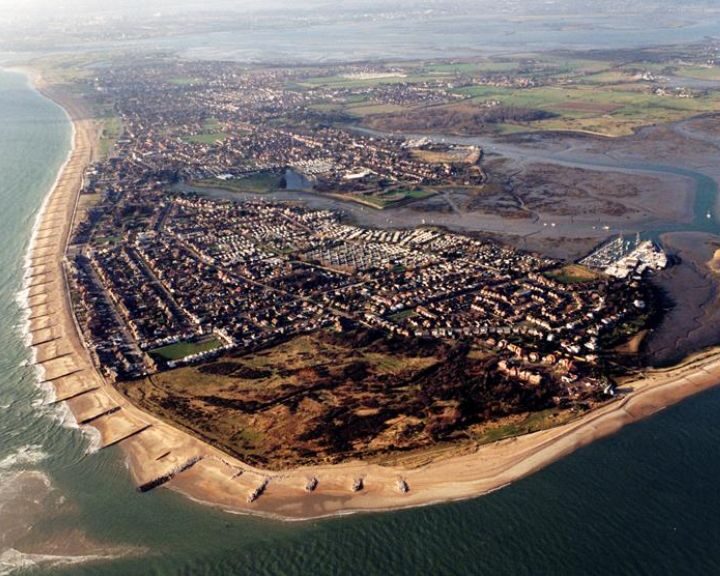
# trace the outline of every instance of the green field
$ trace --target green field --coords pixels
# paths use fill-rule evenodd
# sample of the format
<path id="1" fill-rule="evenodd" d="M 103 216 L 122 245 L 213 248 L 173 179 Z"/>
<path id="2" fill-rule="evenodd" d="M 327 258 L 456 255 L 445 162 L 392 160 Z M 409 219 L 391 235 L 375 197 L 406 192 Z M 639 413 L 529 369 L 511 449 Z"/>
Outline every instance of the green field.
<path id="1" fill-rule="evenodd" d="M 208 119 L 203 125 L 202 130 L 199 134 L 184 137 L 183 139 L 187 142 L 206 145 L 212 145 L 219 141 L 223 140 L 227 137 L 227 133 L 222 131 L 222 128 L 219 122 L 215 119 Z"/>
<path id="2" fill-rule="evenodd" d="M 151 356 L 167 361 L 176 361 L 198 353 L 216 350 L 222 346 L 221 342 L 214 337 L 210 337 L 196 342 L 181 342 L 160 348 L 154 350 L 150 352 Z"/>
<path id="3" fill-rule="evenodd" d="M 570 264 L 563 267 L 546 273 L 546 276 L 567 285 L 591 282 L 603 277 L 602 274 L 584 266 L 576 264 Z"/>
<path id="4" fill-rule="evenodd" d="M 394 314 L 390 316 L 390 320 L 394 322 L 400 322 L 405 319 L 417 316 L 417 313 L 412 309 L 407 309 L 400 312 Z"/>
<path id="5" fill-rule="evenodd" d="M 678 76 L 702 80 L 720 81 L 720 67 L 712 66 L 685 66 L 676 70 L 675 72 Z"/>
<path id="6" fill-rule="evenodd" d="M 437 191 L 430 188 L 418 188 L 414 189 L 390 189 L 378 193 L 365 195 L 352 194 L 342 195 L 344 199 L 370 205 L 379 209 L 383 209 L 400 204 L 416 200 L 425 199 L 435 195 Z"/>
<path id="7" fill-rule="evenodd" d="M 176 77 L 169 80 L 170 84 L 178 86 L 186 86 L 191 85 L 197 81 L 197 79 L 190 77 Z"/>
<path id="8" fill-rule="evenodd" d="M 407 110 L 409 107 L 395 104 L 367 104 L 356 106 L 347 107 L 345 111 L 354 116 L 362 117 L 379 114 L 385 114 L 401 112 Z"/>
<path id="9" fill-rule="evenodd" d="M 571 86 L 546 86 L 529 89 L 520 89 L 478 86 L 459 89 L 458 93 L 468 97 L 479 104 L 489 100 L 498 100 L 503 106 L 536 109 L 556 114 L 555 118 L 522 124 L 518 124 L 530 130 L 565 130 L 591 132 L 612 136 L 628 135 L 638 128 L 649 124 L 670 122 L 709 112 L 720 111 L 720 96 L 716 93 L 685 99 L 668 96 L 657 96 L 644 89 L 640 84 L 622 84 L 617 86 L 576 84 Z"/>
<path id="10" fill-rule="evenodd" d="M 454 113 L 465 105 L 482 107 L 494 99 L 504 107 L 543 111 L 553 114 L 552 118 L 524 122 L 488 123 L 485 131 L 504 134 L 522 131 L 574 131 L 610 136 L 630 135 L 643 126 L 679 121 L 700 114 L 720 112 L 720 92 L 716 90 L 696 90 L 692 98 L 682 98 L 675 94 L 655 95 L 652 89 L 664 86 L 662 78 L 669 75 L 678 77 L 669 86 L 683 86 L 682 79 L 720 81 L 720 67 L 682 64 L 670 60 L 666 63 L 644 61 L 617 63 L 602 59 L 574 58 L 566 54 L 526 54 L 508 58 L 473 61 L 420 63 L 397 63 L 394 67 L 404 71 L 405 77 L 370 78 L 366 79 L 347 78 L 340 75 L 306 79 L 300 87 L 363 88 L 387 84 L 447 81 L 452 83 L 457 76 L 478 78 L 493 74 L 499 79 L 532 79 L 542 84 L 531 88 L 479 85 L 458 86 L 451 91 L 466 99 L 460 102 L 433 108 L 437 110 L 446 109 Z M 352 101 L 320 102 L 310 106 L 317 111 L 350 115 L 363 120 L 372 127 L 372 116 L 421 114 L 422 110 L 415 107 L 374 103 L 359 93 Z M 658 78 L 657 83 L 641 79 L 642 72 L 653 72 Z"/>
<path id="11" fill-rule="evenodd" d="M 254 175 L 228 180 L 212 179 L 193 181 L 190 184 L 195 187 L 202 188 L 213 188 L 227 190 L 233 192 L 250 193 L 261 194 L 276 191 L 282 188 L 283 180 L 283 175 L 273 172 L 263 172 Z"/>
<path id="12" fill-rule="evenodd" d="M 567 410 L 550 409 L 544 411 L 528 414 L 523 417 L 514 419 L 508 423 L 502 423 L 488 426 L 479 434 L 474 439 L 480 444 L 486 444 L 498 441 L 506 438 L 515 437 L 556 427 L 567 423 L 581 415 Z"/>
<path id="13" fill-rule="evenodd" d="M 111 116 L 103 120 L 103 126 L 99 144 L 100 148 L 100 153 L 103 158 L 107 158 L 111 153 L 118 139 L 122 133 L 122 128 L 123 130 L 121 119 L 115 116 Z"/>
<path id="14" fill-rule="evenodd" d="M 405 76 L 398 76 L 374 78 L 348 78 L 342 75 L 318 77 L 305 79 L 301 85 L 307 87 L 316 87 L 321 86 L 341 88 L 356 88 L 376 86 L 384 84 L 416 83 L 438 79 L 436 75 L 425 73 L 414 73 L 410 72 Z"/>

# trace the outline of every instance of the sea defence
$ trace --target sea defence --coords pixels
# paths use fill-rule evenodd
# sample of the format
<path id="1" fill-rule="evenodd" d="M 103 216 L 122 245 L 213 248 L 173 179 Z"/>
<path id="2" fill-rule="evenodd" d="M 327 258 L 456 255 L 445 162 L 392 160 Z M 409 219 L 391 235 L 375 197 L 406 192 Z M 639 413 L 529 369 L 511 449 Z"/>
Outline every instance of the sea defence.
<path id="1" fill-rule="evenodd" d="M 263 470 L 247 465 L 186 432 L 134 406 L 96 371 L 76 323 L 65 272 L 64 261 L 81 190 L 84 171 L 95 157 L 101 126 L 85 104 L 59 87 L 46 85 L 38 75 L 32 75 L 36 88 L 66 110 L 74 125 L 73 149 L 38 217 L 27 261 L 27 280 L 29 315 L 29 341 L 44 381 L 55 389 L 54 402 L 66 402 L 80 425 L 97 429 L 102 447 L 119 445 L 123 450 L 138 490 L 147 491 L 163 486 L 179 491 L 192 499 L 233 512 L 255 514 L 290 520 L 301 520 L 355 512 L 397 509 L 476 497 L 502 487 L 532 473 L 588 443 L 616 432 L 623 426 L 720 382 L 720 349 L 700 353 L 667 370 L 652 370 L 622 383 L 620 398 L 566 425 L 486 445 L 462 455 L 443 458 L 429 457 L 423 465 L 410 469 L 369 464 L 360 460 L 336 465 L 320 465 L 281 471 Z"/>

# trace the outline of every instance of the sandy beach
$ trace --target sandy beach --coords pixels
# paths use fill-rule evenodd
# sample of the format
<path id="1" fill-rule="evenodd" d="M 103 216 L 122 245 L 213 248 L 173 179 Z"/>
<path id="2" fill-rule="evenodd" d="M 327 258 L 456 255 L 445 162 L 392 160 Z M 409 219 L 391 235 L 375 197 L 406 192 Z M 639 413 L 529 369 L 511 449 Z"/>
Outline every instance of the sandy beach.
<path id="1" fill-rule="evenodd" d="M 46 85 L 37 74 L 31 75 L 36 88 L 66 110 L 74 123 L 74 147 L 40 214 L 28 258 L 28 299 L 30 310 L 30 341 L 45 381 L 55 388 L 55 401 L 66 401 L 79 424 L 97 429 L 103 447 L 119 444 L 125 453 L 131 474 L 138 487 L 149 489 L 161 485 L 178 491 L 195 500 L 233 512 L 265 515 L 292 521 L 354 512 L 396 509 L 475 497 L 497 489 L 526 476 L 593 441 L 617 432 L 620 428 L 720 382 L 720 349 L 703 352 L 670 369 L 649 371 L 640 378 L 622 383 L 623 397 L 565 426 L 483 446 L 472 453 L 431 462 L 410 470 L 352 462 L 339 465 L 302 468 L 276 473 L 251 467 L 159 419 L 136 408 L 97 372 L 77 330 L 66 282 L 63 261 L 77 205 L 84 170 L 95 156 L 101 127 L 84 104 L 58 88 Z M 265 490 L 253 503 L 248 502 L 248 494 L 263 484 Z M 309 479 L 315 477 L 319 483 L 312 493 L 305 490 Z M 363 478 L 363 490 L 355 492 L 351 489 L 358 478 Z M 399 491 L 400 480 L 407 482 L 408 492 Z"/>

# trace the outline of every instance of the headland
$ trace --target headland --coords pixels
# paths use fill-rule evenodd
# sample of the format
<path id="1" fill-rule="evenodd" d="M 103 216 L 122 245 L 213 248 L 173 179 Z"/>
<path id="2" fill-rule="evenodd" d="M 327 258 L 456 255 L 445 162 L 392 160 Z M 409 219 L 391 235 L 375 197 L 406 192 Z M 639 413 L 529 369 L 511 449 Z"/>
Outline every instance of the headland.
<path id="1" fill-rule="evenodd" d="M 720 351 L 714 349 L 699 354 L 674 367 L 663 370 L 652 370 L 621 384 L 619 398 L 567 424 L 539 432 L 487 444 L 470 453 L 442 458 L 428 454 L 427 461 L 410 468 L 368 464 L 360 461 L 331 465 L 314 465 L 277 472 L 250 466 L 135 406 L 98 372 L 79 333 L 69 294 L 64 263 L 84 175 L 97 150 L 100 128 L 91 111 L 70 93 L 44 83 L 38 75 L 32 79 L 39 90 L 66 110 L 74 125 L 73 150 L 44 205 L 29 254 L 29 294 L 31 343 L 45 382 L 54 386 L 56 402 L 66 402 L 80 425 L 93 427 L 99 432 L 103 448 L 119 444 L 126 455 L 131 474 L 139 488 L 145 491 L 162 485 L 181 492 L 192 499 L 233 512 L 263 515 L 292 521 L 356 512 L 398 509 L 479 496 L 516 481 L 591 442 L 616 432 L 622 427 L 720 382 Z"/>

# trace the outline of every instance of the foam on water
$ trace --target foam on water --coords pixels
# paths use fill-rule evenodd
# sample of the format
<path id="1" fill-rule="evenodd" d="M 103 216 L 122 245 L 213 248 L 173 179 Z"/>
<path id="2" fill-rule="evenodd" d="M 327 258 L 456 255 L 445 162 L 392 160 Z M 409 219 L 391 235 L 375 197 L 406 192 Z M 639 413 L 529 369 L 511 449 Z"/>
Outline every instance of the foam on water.
<path id="1" fill-rule="evenodd" d="M 44 451 L 42 446 L 38 444 L 28 444 L 17 449 L 13 452 L 0 460 L 0 470 L 7 470 L 19 468 L 25 468 L 36 465 L 47 459 L 49 455 Z"/>
<path id="2" fill-rule="evenodd" d="M 15 296 L 22 313 L 21 330 L 28 347 L 31 347 L 31 323 L 30 319 L 32 312 L 30 305 L 30 287 L 33 263 L 32 258 L 33 252 L 36 246 L 41 225 L 54 191 L 59 184 L 63 173 L 68 166 L 75 148 L 76 130 L 71 118 L 65 109 L 58 106 L 62 111 L 71 127 L 71 145 L 66 157 L 59 169 L 52 184 L 45 195 L 40 207 L 35 215 L 30 237 L 25 252 L 23 263 L 23 274 L 22 287 Z M 33 364 L 36 359 L 33 355 Z"/>
<path id="3" fill-rule="evenodd" d="M 42 414 L 61 426 L 66 429 L 73 430 L 79 430 L 84 437 L 87 443 L 86 454 L 92 454 L 97 452 L 100 448 L 102 444 L 102 439 L 99 431 L 91 426 L 80 426 L 77 420 L 67 404 L 63 402 L 59 403 L 55 403 L 56 393 L 54 387 L 50 384 L 44 381 L 42 375 L 38 375 L 36 379 L 37 387 L 43 394 L 31 402 L 32 407 Z"/>
<path id="4" fill-rule="evenodd" d="M 35 569 L 39 567 L 65 567 L 93 561 L 113 559 L 116 556 L 96 555 L 64 556 L 40 554 L 30 554 L 21 552 L 12 548 L 0 553 L 0 576 L 6 576 L 17 571 L 27 571 Z"/>
<path id="5" fill-rule="evenodd" d="M 31 320 L 32 310 L 30 304 L 30 287 L 32 268 L 32 256 L 45 213 L 52 196 L 63 174 L 71 159 L 74 148 L 76 129 L 67 111 L 60 107 L 71 126 L 71 146 L 66 158 L 59 169 L 52 185 L 45 196 L 41 205 L 35 216 L 30 238 L 25 253 L 23 267 L 24 271 L 22 288 L 16 293 L 16 301 L 21 311 L 22 319 L 18 326 L 21 335 L 26 346 L 30 352 L 31 359 L 23 362 L 25 366 L 32 365 L 35 372 L 35 383 L 44 396 L 32 403 L 33 407 L 40 409 L 65 428 L 70 429 L 80 429 L 88 442 L 87 454 L 97 452 L 101 445 L 100 433 L 92 427 L 80 427 L 76 419 L 69 408 L 65 403 L 55 404 L 56 396 L 55 387 L 45 381 L 45 370 L 43 366 L 37 363 L 37 351 L 32 345 Z"/>

